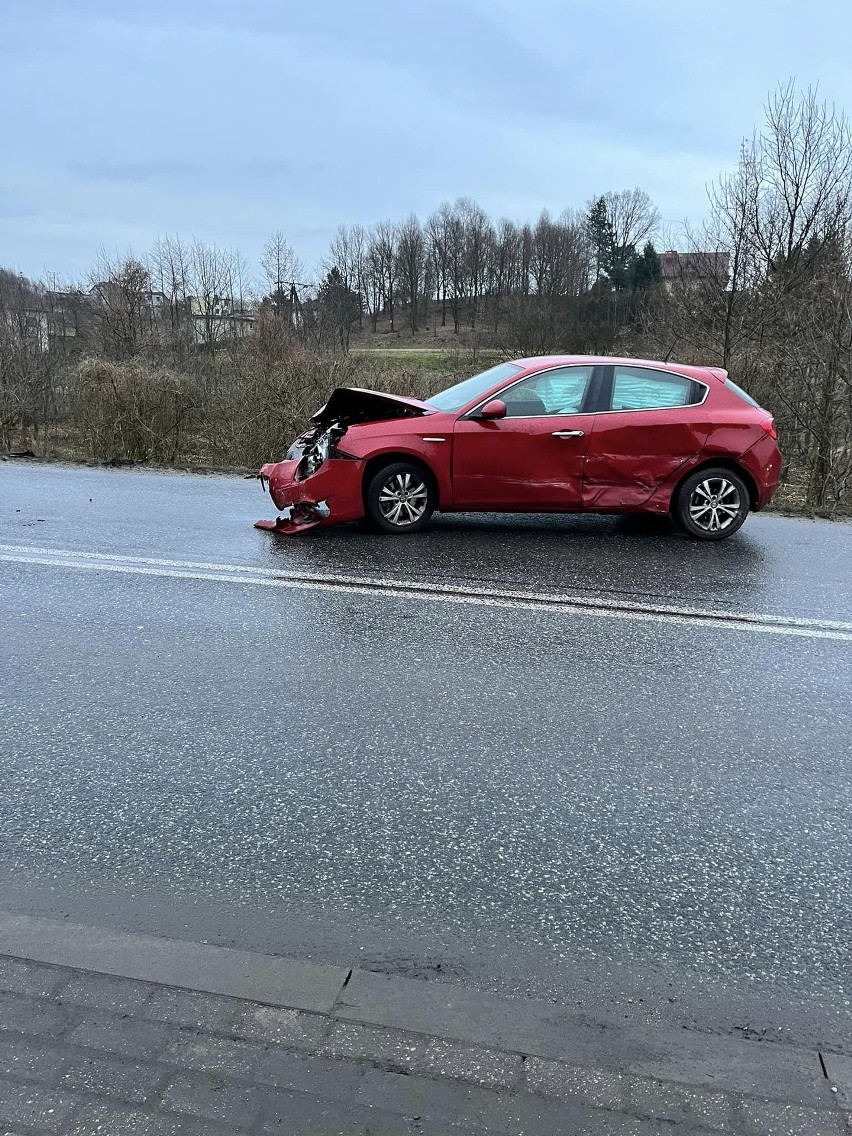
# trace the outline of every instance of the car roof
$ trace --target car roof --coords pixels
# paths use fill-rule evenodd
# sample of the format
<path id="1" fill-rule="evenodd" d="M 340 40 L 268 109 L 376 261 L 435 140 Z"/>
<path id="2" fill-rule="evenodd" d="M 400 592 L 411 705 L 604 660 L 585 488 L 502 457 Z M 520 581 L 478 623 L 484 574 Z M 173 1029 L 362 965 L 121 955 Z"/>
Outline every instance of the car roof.
<path id="1" fill-rule="evenodd" d="M 671 361 L 667 362 L 629 358 L 586 355 L 548 355 L 543 356 L 512 359 L 512 363 L 527 370 L 534 370 L 549 366 L 586 364 L 591 365 L 607 365 L 618 364 L 654 368 L 682 374 L 688 377 L 706 381 L 708 376 L 722 383 L 727 381 L 727 372 L 722 368 L 706 366 L 694 366 Z"/>

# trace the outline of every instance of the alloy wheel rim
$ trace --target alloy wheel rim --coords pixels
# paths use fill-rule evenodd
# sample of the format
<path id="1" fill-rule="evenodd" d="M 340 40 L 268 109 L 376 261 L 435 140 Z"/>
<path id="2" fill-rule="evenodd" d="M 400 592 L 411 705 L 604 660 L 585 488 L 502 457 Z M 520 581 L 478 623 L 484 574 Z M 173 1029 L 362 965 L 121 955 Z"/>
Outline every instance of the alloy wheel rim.
<path id="1" fill-rule="evenodd" d="M 416 473 L 396 473 L 383 484 L 379 494 L 378 502 L 380 511 L 384 519 L 390 524 L 404 526 L 411 524 L 421 519 L 426 510 L 428 502 L 428 491 L 425 483 Z"/>
<path id="2" fill-rule="evenodd" d="M 688 509 L 690 518 L 697 527 L 707 532 L 721 532 L 730 527 L 740 515 L 742 504 L 740 492 L 735 484 L 723 477 L 706 478 L 696 486 L 690 498 Z"/>

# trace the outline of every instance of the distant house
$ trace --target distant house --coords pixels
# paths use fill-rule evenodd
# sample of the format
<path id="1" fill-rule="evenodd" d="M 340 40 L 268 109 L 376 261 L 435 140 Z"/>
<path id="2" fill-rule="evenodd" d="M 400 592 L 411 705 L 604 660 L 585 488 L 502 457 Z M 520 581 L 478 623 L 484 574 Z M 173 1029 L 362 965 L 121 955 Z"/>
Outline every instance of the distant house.
<path id="1" fill-rule="evenodd" d="M 32 342 L 40 351 L 45 351 L 78 334 L 78 297 L 72 293 L 46 290 L 30 293 L 27 304 L 15 312 L 7 312 L 7 323 L 22 341 Z"/>
<path id="2" fill-rule="evenodd" d="M 188 297 L 189 309 L 192 322 L 195 343 L 210 345 L 228 342 L 243 338 L 251 332 L 255 319 L 255 313 L 236 304 L 233 298 L 216 296 Z"/>
<path id="3" fill-rule="evenodd" d="M 70 338 L 74 338 L 78 335 L 81 300 L 79 293 L 64 291 L 49 290 L 45 293 L 46 327 L 49 341 L 60 341 Z"/>
<path id="4" fill-rule="evenodd" d="M 680 253 L 674 250 L 669 250 L 659 254 L 661 269 L 661 280 L 663 287 L 670 291 L 679 287 L 696 287 L 700 285 L 716 285 L 721 288 L 727 288 L 729 280 L 729 254 L 724 252 L 699 251 Z"/>
<path id="5" fill-rule="evenodd" d="M 164 292 L 143 288 L 137 288 L 134 281 L 106 280 L 93 283 L 88 293 L 94 302 L 117 308 L 126 308 L 132 306 L 155 315 L 163 310 L 169 301 Z"/>

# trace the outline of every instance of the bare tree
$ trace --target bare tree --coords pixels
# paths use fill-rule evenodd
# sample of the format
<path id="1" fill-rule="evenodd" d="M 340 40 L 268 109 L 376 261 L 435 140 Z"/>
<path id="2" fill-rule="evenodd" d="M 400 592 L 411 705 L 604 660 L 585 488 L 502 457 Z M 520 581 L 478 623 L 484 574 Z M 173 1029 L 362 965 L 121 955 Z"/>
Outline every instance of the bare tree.
<path id="1" fill-rule="evenodd" d="M 743 143 L 737 170 L 719 180 L 710 193 L 710 215 L 704 227 L 691 237 L 691 256 L 719 266 L 718 272 L 704 271 L 700 279 L 678 281 L 658 295 L 649 312 L 649 328 L 682 359 L 700 354 L 732 370 L 775 415 L 788 458 L 787 476 L 799 481 L 809 506 L 830 511 L 849 488 L 851 393 L 849 346 L 852 281 L 852 141 L 848 120 L 809 90 L 798 94 L 792 84 L 785 84 L 770 97 L 763 127 Z"/>
<path id="2" fill-rule="evenodd" d="M 367 232 L 363 225 L 357 224 L 350 226 L 340 224 L 330 244 L 329 252 L 322 265 L 327 275 L 333 268 L 337 270 L 345 287 L 359 296 L 359 328 L 362 324 L 363 312 L 368 300 L 367 265 L 366 261 L 368 241 Z"/>
<path id="3" fill-rule="evenodd" d="M 435 283 L 436 294 L 441 298 L 441 327 L 446 326 L 449 268 L 449 248 L 452 217 L 451 208 L 448 203 L 443 203 L 427 220 L 425 230 L 429 258 Z"/>
<path id="4" fill-rule="evenodd" d="M 589 248 L 582 218 L 565 211 L 556 222 L 544 211 L 537 222 L 533 235 L 531 253 L 530 270 L 535 286 L 536 294 L 541 297 L 576 296 L 588 289 L 590 273 Z"/>
<path id="5" fill-rule="evenodd" d="M 403 303 L 408 307 L 410 327 L 413 335 L 418 329 L 418 311 L 424 287 L 424 279 L 426 264 L 426 247 L 423 232 L 416 216 L 412 214 L 399 226 L 397 251 L 398 263 L 398 276 L 403 292 Z"/>
<path id="6" fill-rule="evenodd" d="M 163 307 L 161 327 L 166 346 L 175 363 L 185 365 L 190 350 L 194 342 L 192 323 L 188 306 L 190 271 L 190 251 L 179 236 L 166 236 L 157 240 L 149 258 L 149 268 L 153 287 L 161 294 Z"/>
<path id="7" fill-rule="evenodd" d="M 372 313 L 373 317 L 373 328 L 375 332 L 380 309 L 389 315 L 390 331 L 394 330 L 396 296 L 395 291 L 397 263 L 398 235 L 397 226 L 391 222 L 381 222 L 374 225 L 370 233 L 367 257 L 371 284 L 371 292 L 374 298 Z"/>
<path id="8" fill-rule="evenodd" d="M 510 220 L 502 218 L 494 234 L 491 264 L 492 284 L 492 301 L 493 331 L 498 330 L 502 313 L 502 302 L 517 287 L 518 265 L 520 254 L 520 237 L 516 225 Z"/>
<path id="9" fill-rule="evenodd" d="M 493 243 L 493 227 L 488 217 L 477 203 L 467 198 L 461 198 L 456 203 L 456 211 L 460 218 L 462 229 L 465 286 L 464 290 L 467 294 L 468 315 L 471 329 L 475 329 L 482 298 L 486 290 L 486 283 L 491 250 Z"/>
<path id="10" fill-rule="evenodd" d="M 468 270 L 464 217 L 459 210 L 457 202 L 450 211 L 447 218 L 446 231 L 447 280 L 454 333 L 459 334 L 462 312 L 467 298 Z"/>
<path id="11" fill-rule="evenodd" d="M 245 260 L 237 250 L 226 249 L 195 239 L 188 248 L 188 303 L 194 326 L 194 339 L 212 354 L 220 343 L 230 342 L 246 333 L 249 325 L 244 317 L 245 300 L 248 291 L 247 268 Z"/>
<path id="12" fill-rule="evenodd" d="M 631 190 L 611 191 L 603 195 L 615 245 L 620 248 L 631 246 L 637 249 L 646 241 L 655 236 L 660 224 L 661 216 L 659 211 L 645 191 L 637 188 Z"/>
<path id="13" fill-rule="evenodd" d="M 264 247 L 261 258 L 261 267 L 263 279 L 271 294 L 275 311 L 280 314 L 288 309 L 292 285 L 302 280 L 305 271 L 303 263 L 297 256 L 282 232 L 278 230 L 269 238 Z"/>
<path id="14" fill-rule="evenodd" d="M 17 439 L 23 447 L 27 448 L 30 431 L 37 433 L 49 420 L 52 408 L 51 389 L 51 374 L 48 355 L 48 320 L 45 290 L 24 276 L 0 269 L 0 448 L 10 450 Z"/>
<path id="15" fill-rule="evenodd" d="M 114 256 L 102 250 L 89 276 L 89 286 L 101 348 L 107 356 L 118 359 L 131 359 L 152 343 L 155 317 L 153 292 L 149 267 L 134 255 Z"/>

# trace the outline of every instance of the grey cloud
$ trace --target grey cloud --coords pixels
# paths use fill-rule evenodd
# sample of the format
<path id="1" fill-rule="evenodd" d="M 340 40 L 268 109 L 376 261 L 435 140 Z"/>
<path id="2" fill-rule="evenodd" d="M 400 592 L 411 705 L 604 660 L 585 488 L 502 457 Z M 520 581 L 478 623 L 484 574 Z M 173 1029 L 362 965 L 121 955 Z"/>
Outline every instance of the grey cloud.
<path id="1" fill-rule="evenodd" d="M 87 180 L 114 182 L 128 184 L 141 184 L 147 182 L 185 181 L 202 175 L 203 170 L 200 165 L 182 160 L 157 159 L 153 160 L 128 160 L 120 161 L 102 160 L 72 161 L 67 164 L 68 171 Z"/>
<path id="2" fill-rule="evenodd" d="M 302 177 L 323 172 L 327 165 L 319 161 L 295 161 L 288 159 L 257 157 L 234 158 L 204 162 L 164 159 L 136 160 L 74 160 L 67 163 L 67 169 L 76 176 L 88 181 L 109 182 L 130 185 L 140 185 L 146 183 L 172 184 L 183 186 L 190 182 L 203 182 L 205 186 L 212 188 L 244 179 L 286 177 Z"/>
<path id="3" fill-rule="evenodd" d="M 224 163 L 217 163 L 217 168 L 233 175 L 247 174 L 262 177 L 273 177 L 281 175 L 291 177 L 303 177 L 309 174 L 323 173 L 329 168 L 326 162 L 315 160 L 300 160 L 245 157 L 247 158 L 236 158 Z"/>

